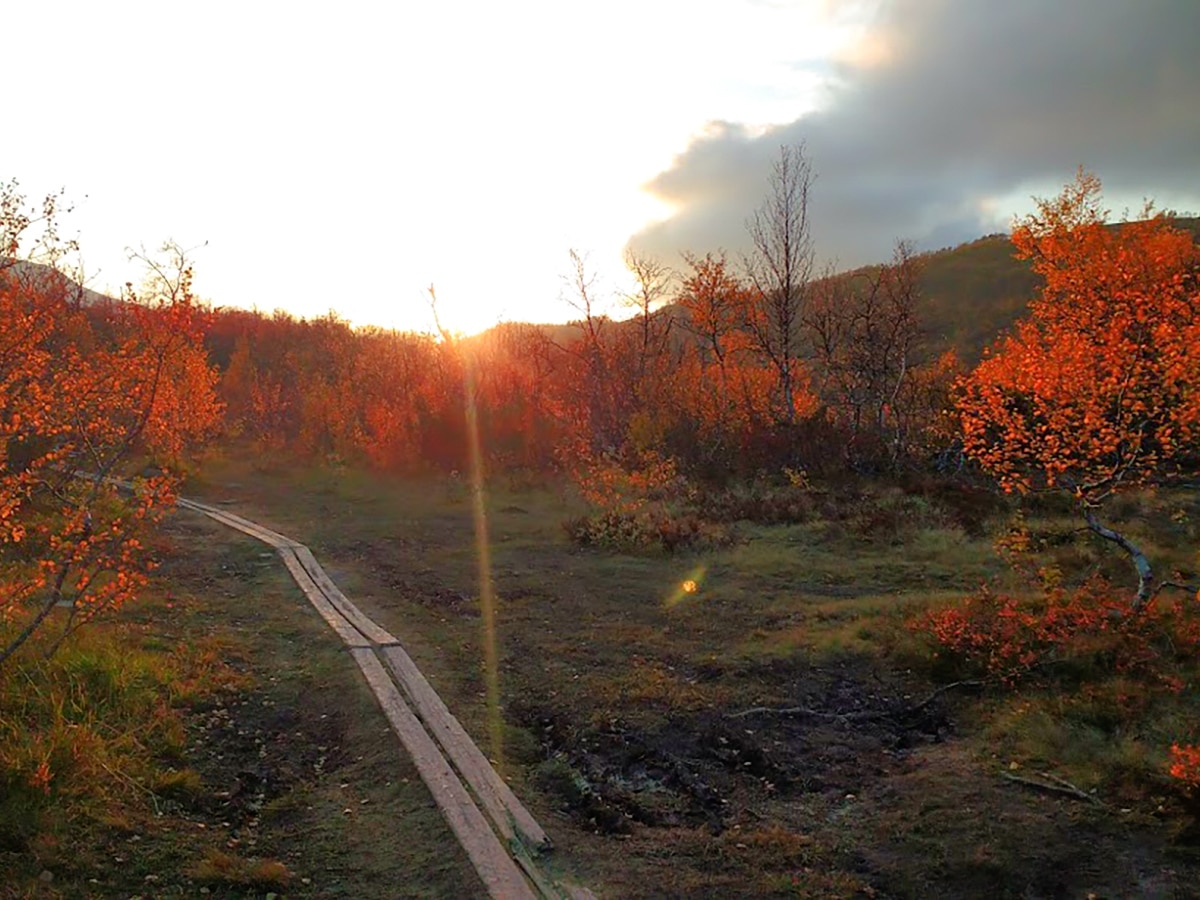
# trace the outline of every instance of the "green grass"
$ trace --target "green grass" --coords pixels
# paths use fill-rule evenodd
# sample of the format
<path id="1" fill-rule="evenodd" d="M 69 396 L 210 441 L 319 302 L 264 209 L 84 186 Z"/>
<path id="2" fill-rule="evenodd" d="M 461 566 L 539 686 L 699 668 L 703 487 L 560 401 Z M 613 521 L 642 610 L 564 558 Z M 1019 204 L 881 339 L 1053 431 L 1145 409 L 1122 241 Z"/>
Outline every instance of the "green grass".
<path id="1" fill-rule="evenodd" d="M 821 487 L 805 498 L 793 525 L 732 522 L 733 544 L 699 551 L 618 553 L 572 546 L 561 523 L 588 511 L 567 485 L 497 477 L 488 484 L 487 508 L 496 595 L 503 747 L 490 747 L 471 487 L 456 478 L 392 479 L 347 469 L 290 469 L 269 460 L 212 459 L 197 469 L 185 493 L 218 503 L 308 544 L 346 594 L 402 641 L 424 673 L 548 830 L 559 848 L 547 864 L 604 896 L 743 895 L 849 896 L 865 887 L 888 896 L 973 895 L 997 883 L 1040 896 L 1086 887 L 1104 896 L 1126 892 L 1132 866 L 1190 885 L 1200 868 L 1176 835 L 1184 818 L 1163 772 L 1165 748 L 1194 734 L 1200 710 L 1195 672 L 1180 693 L 1153 694 L 1101 668 L 1066 672 L 1016 692 L 949 693 L 912 722 L 888 717 L 936 688 L 928 646 L 904 624 L 920 611 L 954 603 L 987 580 L 1013 591 L 1028 590 L 993 545 L 1010 523 L 1011 506 L 989 501 L 986 534 L 969 535 L 940 500 L 870 483 Z M 210 890 L 224 895 L 372 896 L 385 884 L 399 896 L 465 896 L 477 890 L 467 863 L 350 661 L 266 547 L 197 516 L 180 514 L 162 538 L 155 590 L 115 626 L 88 630 L 47 664 L 31 652 L 0 681 L 0 864 L 28 892 L 47 869 L 64 894 Z M 1132 587 L 1128 563 L 1112 548 L 1081 532 L 1069 505 L 1038 498 L 1023 513 L 1043 565 L 1058 566 L 1067 582 L 1096 570 Z M 1192 493 L 1125 498 L 1111 511 L 1168 571 L 1195 569 L 1200 503 Z M 999 776 L 1048 770 L 1106 799 L 1104 808 L 1027 791 Z M 814 708 L 822 716 L 725 717 L 756 706 Z M 55 775 L 48 795 L 37 786 L 37 764 L 47 758 Z M 737 507 L 754 511 L 752 489 Z"/>
<path id="2" fill-rule="evenodd" d="M 373 896 L 385 884 L 391 896 L 470 896 L 478 890 L 476 878 L 348 655 L 264 546 L 195 515 L 181 513 L 170 520 L 157 548 L 161 563 L 151 593 L 114 623 L 84 630 L 47 663 L 31 651 L 0 673 L 0 859 L 0 896 L 161 896 L 209 890 L 213 896 Z M 30 786 L 29 775 L 48 753 L 52 775 L 49 794 Z M 39 876 L 52 874 L 49 889 Z"/>
<path id="3" fill-rule="evenodd" d="M 230 677 L 208 654 L 208 642 L 160 649 L 142 649 L 136 632 L 126 627 L 98 627 L 67 643 L 48 660 L 42 654 L 54 639 L 54 621 L 0 672 L 0 830 L 0 846 L 19 851 L 35 839 L 45 819 L 104 814 L 115 805 L 140 800 L 152 790 L 147 785 L 163 777 L 167 767 L 180 759 L 186 741 L 183 717 L 172 702 L 183 685 L 204 681 L 202 696 L 212 697 Z"/>
<path id="4" fill-rule="evenodd" d="M 571 546 L 561 523 L 588 511 L 564 484 L 515 482 L 501 475 L 488 484 L 487 501 L 497 612 L 507 777 L 555 837 L 562 864 L 599 892 L 619 895 L 796 892 L 802 896 L 844 896 L 860 883 L 914 897 L 958 883 L 967 893 L 998 877 L 1038 879 L 1093 864 L 1064 848 L 1083 839 L 1095 854 L 1112 845 L 1109 837 L 1080 838 L 1079 828 L 1107 828 L 1069 800 L 1056 805 L 1039 841 L 1062 844 L 1063 854 L 1032 854 L 1020 829 L 1046 814 L 1045 799 L 999 780 L 998 752 L 1108 790 L 1140 811 L 1152 810 L 1162 789 L 1162 743 L 1172 731 L 1140 722 L 1136 733 L 1095 732 L 1095 722 L 1110 714 L 1111 699 L 1093 697 L 1090 710 L 1046 707 L 1047 728 L 1010 713 L 1016 703 L 1043 703 L 1038 697 L 948 694 L 956 738 L 924 749 L 920 784 L 893 761 L 871 762 L 873 741 L 909 740 L 891 733 L 859 735 L 832 721 L 747 723 L 748 739 L 807 784 L 865 781 L 842 793 L 865 794 L 849 819 L 830 793 L 785 793 L 726 774 L 702 744 L 723 713 L 761 705 L 884 703 L 925 696 L 933 687 L 927 647 L 904 627 L 915 613 L 954 602 L 990 580 L 1010 590 L 1027 589 L 992 544 L 1013 507 L 995 503 L 987 534 L 968 536 L 937 500 L 870 483 L 813 496 L 800 524 L 768 526 L 736 521 L 731 546 L 670 555 L 658 550 L 621 553 Z M 354 601 L 398 636 L 462 723 L 488 750 L 478 578 L 469 486 L 454 479 L 390 479 L 354 471 L 294 471 L 219 459 L 206 467 L 191 489 L 307 543 Z M 809 842 L 805 877 L 753 865 L 756 857 L 698 830 L 677 785 L 663 788 L 638 766 L 691 766 L 722 791 L 730 807 L 725 824 L 743 829 L 777 826 Z M 1062 567 L 1107 565 L 1115 578 L 1128 577 L 1127 562 L 1077 529 L 1069 508 L 1042 504 L 1025 513 L 1030 529 L 1050 535 L 1046 559 Z M 1152 515 L 1186 500 L 1174 496 L 1140 500 L 1128 510 L 1148 523 L 1133 528 L 1173 566 L 1194 558 L 1186 518 Z M 949 813 L 925 840 L 940 843 L 936 855 L 912 842 L 903 858 L 883 853 L 880 836 L 940 797 Z M 637 827 L 618 841 L 593 831 L 625 802 L 677 823 Z M 954 780 L 984 780 L 989 800 L 1011 827 L 974 816 Z M 1161 704 L 1154 715 L 1182 724 L 1194 703 L 1188 693 L 1177 707 Z M 1101 862 L 1111 885 L 1119 882 L 1116 863 Z M 955 828 L 972 849 L 952 847 Z M 599 799 L 584 803 L 580 794 L 586 784 Z M 1090 781 L 1085 759 L 1104 771 Z"/>

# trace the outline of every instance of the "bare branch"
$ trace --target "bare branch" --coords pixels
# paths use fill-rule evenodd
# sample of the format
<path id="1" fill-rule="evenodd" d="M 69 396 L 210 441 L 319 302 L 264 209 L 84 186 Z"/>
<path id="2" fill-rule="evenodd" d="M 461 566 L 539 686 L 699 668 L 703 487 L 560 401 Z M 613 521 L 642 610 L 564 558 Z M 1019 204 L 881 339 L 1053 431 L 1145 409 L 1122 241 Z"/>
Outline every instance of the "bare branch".
<path id="1" fill-rule="evenodd" d="M 1043 781 L 1016 775 L 1002 771 L 1001 776 L 1006 780 L 1044 792 L 1061 794 L 1102 807 L 1106 805 L 1095 796 L 1080 789 L 1068 781 L 1050 773 L 1037 773 Z"/>
<path id="2" fill-rule="evenodd" d="M 746 274 L 753 290 L 754 308 L 747 324 L 759 350 L 777 371 L 779 377 L 783 419 L 791 423 L 795 418 L 795 361 L 800 351 L 800 326 L 814 268 L 815 257 L 809 219 L 809 197 L 814 175 L 803 144 L 782 147 L 769 178 L 769 192 L 762 205 L 745 223 L 754 250 L 743 258 Z"/>

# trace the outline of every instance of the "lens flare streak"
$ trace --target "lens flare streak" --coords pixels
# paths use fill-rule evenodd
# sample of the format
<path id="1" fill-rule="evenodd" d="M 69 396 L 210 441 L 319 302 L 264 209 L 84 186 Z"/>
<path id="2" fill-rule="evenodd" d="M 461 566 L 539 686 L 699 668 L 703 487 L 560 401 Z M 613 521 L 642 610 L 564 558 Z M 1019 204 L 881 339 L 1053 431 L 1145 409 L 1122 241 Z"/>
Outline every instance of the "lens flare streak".
<path id="1" fill-rule="evenodd" d="M 699 593 L 703 578 L 706 573 L 706 567 L 702 565 L 697 567 L 681 580 L 664 602 L 664 608 L 670 609 L 676 606 L 684 600 L 695 596 Z"/>

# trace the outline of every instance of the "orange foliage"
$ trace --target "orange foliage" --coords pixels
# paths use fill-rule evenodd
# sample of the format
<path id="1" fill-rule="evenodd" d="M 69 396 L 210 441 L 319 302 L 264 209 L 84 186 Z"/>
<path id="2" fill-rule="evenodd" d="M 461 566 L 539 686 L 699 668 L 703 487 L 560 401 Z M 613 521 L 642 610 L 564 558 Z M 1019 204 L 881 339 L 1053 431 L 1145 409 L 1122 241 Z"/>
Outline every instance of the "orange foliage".
<path id="1" fill-rule="evenodd" d="M 1193 789 L 1200 789 L 1200 746 L 1192 745 L 1176 745 L 1171 746 L 1171 760 L 1169 771 L 1170 776 L 1180 781 L 1186 786 Z"/>
<path id="2" fill-rule="evenodd" d="M 575 472 L 575 480 L 584 498 L 599 510 L 631 514 L 643 509 L 649 502 L 672 496 L 687 489 L 673 459 L 663 457 L 655 451 L 646 451 L 638 455 L 633 465 L 626 467 L 610 458 L 585 458 Z"/>
<path id="3" fill-rule="evenodd" d="M 205 341 L 224 371 L 219 389 L 229 408 L 228 428 L 266 449 L 325 459 L 356 460 L 388 470 L 464 469 L 467 457 L 465 419 L 468 400 L 475 405 L 484 461 L 494 468 L 570 468 L 605 454 L 626 460 L 649 450 L 678 460 L 680 467 L 732 472 L 740 466 L 793 462 L 778 406 L 782 390 L 778 363 L 765 358 L 745 326 L 751 294 L 720 258 L 698 259 L 678 298 L 680 309 L 657 309 L 657 298 L 640 307 L 636 320 L 619 324 L 592 311 L 586 294 L 581 300 L 582 321 L 559 329 L 507 324 L 470 339 L 352 328 L 331 315 L 312 322 L 222 309 L 209 323 Z M 782 420 L 803 420 L 818 411 L 807 368 L 794 358 L 788 368 L 794 408 Z M 754 463 L 747 463 L 746 448 L 755 448 Z M 579 273 L 583 290 L 589 286 L 585 273 Z"/>
<path id="4" fill-rule="evenodd" d="M 1200 432 L 1200 255 L 1191 234 L 1174 228 L 1166 216 L 1109 228 L 1098 205 L 1100 181 L 1082 172 L 1058 199 L 1040 202 L 1038 213 L 1025 219 L 1012 234 L 1020 256 L 1031 261 L 1046 282 L 1027 319 L 997 345 L 965 382 L 961 407 L 965 450 L 1012 491 L 1041 486 L 1068 488 L 1092 504 L 1124 484 L 1146 483 L 1167 475 L 1196 448 Z"/>
<path id="5" fill-rule="evenodd" d="M 1 663 L 35 631 L 57 605 L 66 607 L 64 635 L 107 610 L 119 608 L 141 589 L 151 562 L 144 545 L 145 533 L 172 498 L 172 481 L 163 475 L 139 482 L 132 497 L 120 497 L 104 479 L 128 477 L 135 452 L 172 456 L 213 430 L 220 414 L 212 389 L 216 379 L 198 342 L 198 316 L 184 275 L 184 291 L 173 300 L 146 305 L 123 303 L 90 308 L 79 303 L 69 290 L 71 282 L 52 269 L 0 263 L 0 373 L 0 618 L 16 621 L 17 632 L 0 651 Z M 0 224 L 9 230 L 26 226 L 12 218 Z"/>
<path id="6" fill-rule="evenodd" d="M 959 418 L 954 414 L 956 385 L 961 382 L 964 373 L 962 361 L 952 348 L 929 363 L 912 369 L 901 390 L 894 410 L 888 411 L 900 423 L 899 428 L 909 444 L 924 452 L 951 444 L 959 433 Z"/>
<path id="7" fill-rule="evenodd" d="M 701 445 L 708 448 L 710 455 L 737 452 L 774 423 L 778 412 L 776 402 L 782 394 L 779 367 L 764 357 L 748 326 L 753 317 L 762 313 L 754 306 L 754 291 L 730 270 L 724 254 L 686 257 L 692 271 L 684 278 L 676 302 L 685 314 L 684 326 L 697 340 L 688 346 L 680 366 L 680 388 L 676 408 L 685 415 Z M 818 400 L 811 390 L 808 372 L 799 359 L 792 359 L 789 368 L 793 405 L 788 421 L 803 420 L 817 411 Z"/>
<path id="8" fill-rule="evenodd" d="M 959 605 L 928 613 L 913 621 L 912 628 L 931 637 L 940 657 L 974 674 L 984 674 L 1012 684 L 1048 661 L 1102 659 L 1117 672 L 1144 676 L 1156 685 L 1177 691 L 1181 684 L 1166 673 L 1167 664 L 1175 660 L 1192 660 L 1200 650 L 1200 608 L 1191 602 L 1173 606 L 1158 604 L 1147 608 L 1140 617 L 1119 616 L 1122 606 L 1106 581 L 1096 578 L 1073 590 L 1049 584 L 1040 602 L 1028 603 L 984 588 Z"/>
<path id="9" fill-rule="evenodd" d="M 725 256 L 708 253 L 703 258 L 692 256 L 686 257 L 693 271 L 684 279 L 676 302 L 687 313 L 686 326 L 700 341 L 700 352 L 704 357 L 721 363 L 732 353 L 746 349 L 745 339 L 739 345 L 731 346 L 731 342 L 742 332 L 747 312 L 751 305 L 751 291 L 729 269 Z"/>

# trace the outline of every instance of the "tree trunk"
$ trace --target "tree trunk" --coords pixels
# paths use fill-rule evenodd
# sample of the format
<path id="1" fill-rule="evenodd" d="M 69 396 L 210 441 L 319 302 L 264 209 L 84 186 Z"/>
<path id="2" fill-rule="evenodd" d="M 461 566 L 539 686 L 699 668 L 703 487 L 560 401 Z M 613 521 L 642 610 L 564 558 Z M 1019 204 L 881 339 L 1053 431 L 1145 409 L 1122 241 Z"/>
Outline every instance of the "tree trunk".
<path id="1" fill-rule="evenodd" d="M 1085 505 L 1082 510 L 1089 529 L 1100 537 L 1116 544 L 1130 556 L 1138 575 L 1138 589 L 1131 605 L 1131 612 L 1135 615 L 1141 612 L 1148 604 L 1154 595 L 1153 584 L 1153 568 L 1145 555 L 1136 545 L 1123 535 L 1105 526 L 1098 521 L 1092 508 Z"/>

